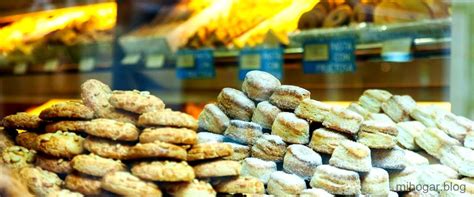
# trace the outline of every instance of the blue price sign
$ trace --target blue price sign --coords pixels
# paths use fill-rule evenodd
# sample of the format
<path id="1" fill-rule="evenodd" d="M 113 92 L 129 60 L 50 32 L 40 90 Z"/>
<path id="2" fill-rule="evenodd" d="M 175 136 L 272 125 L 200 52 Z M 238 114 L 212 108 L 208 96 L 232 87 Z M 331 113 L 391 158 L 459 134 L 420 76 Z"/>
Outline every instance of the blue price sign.
<path id="1" fill-rule="evenodd" d="M 177 58 L 176 62 L 177 70 L 177 77 L 181 79 L 205 78 L 211 78 L 215 77 L 215 71 L 213 53 L 212 49 L 201 49 L 197 50 L 181 50 L 177 52 Z"/>
<path id="2" fill-rule="evenodd" d="M 350 72 L 354 72 L 356 68 L 355 59 L 355 41 L 354 37 L 345 37 L 343 38 L 327 38 L 309 41 L 303 44 L 304 49 L 303 60 L 303 69 L 304 73 L 331 73 Z"/>
<path id="3" fill-rule="evenodd" d="M 252 70 L 259 70 L 267 72 L 271 74 L 280 79 L 282 78 L 283 68 L 283 50 L 280 48 L 245 48 L 240 51 L 239 58 L 239 76 L 240 80 L 243 80 L 248 72 Z"/>

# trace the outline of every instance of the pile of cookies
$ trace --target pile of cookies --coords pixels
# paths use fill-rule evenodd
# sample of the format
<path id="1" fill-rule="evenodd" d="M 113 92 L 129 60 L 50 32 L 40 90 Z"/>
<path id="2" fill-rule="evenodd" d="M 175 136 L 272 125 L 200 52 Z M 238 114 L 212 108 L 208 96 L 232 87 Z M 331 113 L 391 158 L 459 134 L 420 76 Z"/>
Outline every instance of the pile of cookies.
<path id="1" fill-rule="evenodd" d="M 438 196 L 474 195 L 474 122 L 434 106 L 419 106 L 410 96 L 394 95 L 387 91 L 374 89 L 366 90 L 356 103 L 352 103 L 347 107 L 334 106 L 311 99 L 310 92 L 300 87 L 289 85 L 282 85 L 278 79 L 267 73 L 259 71 L 252 71 L 247 73 L 241 89 L 225 88 L 218 95 L 216 103 L 207 104 L 199 116 L 198 143 L 224 142 L 232 146 L 235 155 L 223 158 L 241 162 L 240 179 L 256 178 L 261 182 L 258 186 L 248 184 L 243 187 L 217 191 L 225 193 L 256 193 L 283 196 L 295 195 L 306 196 L 357 195 L 362 194 L 372 196 L 420 196 L 425 195 L 419 188 L 439 184 L 438 188 L 431 190 L 428 194 Z M 452 186 L 451 189 L 442 189 L 445 183 Z M 258 189 L 263 183 L 265 190 Z"/>
<path id="2" fill-rule="evenodd" d="M 240 174 L 241 166 L 239 162 L 219 159 L 225 157 L 232 157 L 233 150 L 230 144 L 214 143 L 198 144 L 197 130 L 199 122 L 190 115 L 165 108 L 163 101 L 147 92 L 133 91 L 113 91 L 106 85 L 96 80 L 88 80 L 82 86 L 82 101 L 70 101 L 56 104 L 42 111 L 39 116 L 26 113 L 19 113 L 5 117 L 2 122 L 3 127 L 0 131 L 0 148 L 1 154 L 0 163 L 11 171 L 9 176 L 26 185 L 28 189 L 23 195 L 48 196 L 161 196 L 165 193 L 174 196 L 216 196 L 216 190 L 225 191 L 233 186 L 228 184 L 229 181 L 238 181 L 242 184 L 253 184 L 257 179 L 252 177 L 237 179 L 221 180 L 213 185 L 209 183 L 211 177 L 231 176 L 234 178 Z M 15 193 L 16 189 L 5 185 L 11 181 L 0 181 L 0 189 L 6 193 Z M 261 184 L 259 191 L 263 192 L 265 187 Z"/>

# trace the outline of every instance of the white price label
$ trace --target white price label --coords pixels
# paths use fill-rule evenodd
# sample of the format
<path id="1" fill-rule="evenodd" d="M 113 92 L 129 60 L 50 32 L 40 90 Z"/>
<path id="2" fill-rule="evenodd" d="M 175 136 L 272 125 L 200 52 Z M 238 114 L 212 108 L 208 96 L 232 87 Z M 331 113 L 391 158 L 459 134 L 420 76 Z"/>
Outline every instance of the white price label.
<path id="1" fill-rule="evenodd" d="M 194 67 L 194 55 L 192 54 L 180 54 L 182 55 L 178 55 L 177 59 L 177 63 L 176 63 L 178 68 L 190 68 Z"/>
<path id="2" fill-rule="evenodd" d="M 79 69 L 81 72 L 85 72 L 93 70 L 95 66 L 95 59 L 91 57 L 87 57 L 89 58 L 84 58 L 80 60 L 79 65 Z"/>
<path id="3" fill-rule="evenodd" d="M 260 54 L 246 54 L 241 56 L 241 61 L 240 63 L 241 69 L 250 69 L 248 70 L 255 69 L 260 69 L 261 65 L 261 59 Z"/>
<path id="4" fill-rule="evenodd" d="M 59 61 L 56 59 L 52 59 L 47 61 L 46 62 L 43 67 L 43 71 L 48 72 L 54 72 L 58 70 Z"/>
<path id="5" fill-rule="evenodd" d="M 121 62 L 123 66 L 124 65 L 129 65 L 138 63 L 141 57 L 141 55 L 139 54 L 133 54 L 131 55 L 127 55 L 123 58 Z"/>
<path id="6" fill-rule="evenodd" d="M 328 61 L 329 59 L 329 49 L 328 44 L 309 44 L 304 46 L 304 61 Z"/>
<path id="7" fill-rule="evenodd" d="M 13 71 L 14 74 L 22 74 L 26 73 L 28 66 L 27 64 L 23 62 L 24 63 L 19 63 L 14 66 Z"/>
<path id="8" fill-rule="evenodd" d="M 146 58 L 146 65 L 144 65 L 148 68 L 162 68 L 164 64 L 165 60 L 165 56 L 162 54 L 148 54 Z"/>

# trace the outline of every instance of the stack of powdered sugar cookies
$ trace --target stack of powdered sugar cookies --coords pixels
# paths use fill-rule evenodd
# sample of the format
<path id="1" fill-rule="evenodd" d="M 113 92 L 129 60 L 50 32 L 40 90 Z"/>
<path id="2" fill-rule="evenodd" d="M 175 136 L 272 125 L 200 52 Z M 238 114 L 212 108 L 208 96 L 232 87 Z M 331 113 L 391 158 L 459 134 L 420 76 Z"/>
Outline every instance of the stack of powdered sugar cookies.
<path id="1" fill-rule="evenodd" d="M 218 94 L 216 103 L 207 104 L 199 116 L 198 143 L 203 144 L 222 142 L 231 145 L 234 155 L 222 159 L 241 162 L 240 177 L 211 180 L 214 187 L 224 181 L 229 186 L 224 190 L 216 187 L 216 192 L 234 194 L 268 194 L 278 196 L 298 195 L 303 196 L 363 195 L 374 196 L 422 196 L 427 195 L 440 196 L 474 195 L 474 124 L 471 120 L 455 115 L 436 106 L 420 106 L 408 95 L 393 95 L 388 91 L 374 89 L 366 90 L 356 103 L 352 103 L 347 107 L 334 106 L 311 99 L 310 92 L 300 87 L 289 85 L 282 85 L 278 79 L 268 73 L 257 71 L 250 71 L 246 76 L 241 89 L 225 88 Z M 244 179 L 257 178 L 255 185 L 245 184 L 245 187 L 237 187 Z M 439 184 L 437 188 L 430 190 L 426 187 Z M 265 189 L 255 189 L 264 184 Z"/>

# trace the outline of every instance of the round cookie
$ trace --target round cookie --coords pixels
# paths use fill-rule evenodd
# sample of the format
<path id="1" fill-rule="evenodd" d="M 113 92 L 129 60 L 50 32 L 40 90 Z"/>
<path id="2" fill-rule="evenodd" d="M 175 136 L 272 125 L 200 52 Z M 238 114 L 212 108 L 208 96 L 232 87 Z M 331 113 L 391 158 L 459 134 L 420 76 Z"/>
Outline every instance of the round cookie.
<path id="1" fill-rule="evenodd" d="M 42 154 L 38 154 L 35 161 L 35 165 L 45 170 L 46 170 L 59 174 L 67 174 L 73 171 L 69 160 L 65 160 L 61 158 L 52 157 L 47 155 Z"/>
<path id="2" fill-rule="evenodd" d="M 138 139 L 139 131 L 133 124 L 109 119 L 95 119 L 87 123 L 85 131 L 87 133 L 94 136 L 106 138 L 114 140 L 129 141 L 135 141 Z"/>
<path id="3" fill-rule="evenodd" d="M 119 195 L 128 196 L 156 196 L 161 197 L 162 194 L 159 188 L 154 184 L 150 182 L 143 181 L 128 172 L 117 171 L 115 172 L 109 173 L 104 176 L 101 181 L 102 188 L 106 190 L 114 193 Z"/>
<path id="4" fill-rule="evenodd" d="M 310 97 L 310 92 L 307 90 L 297 86 L 289 85 L 282 85 L 277 88 L 274 91 L 269 100 L 270 102 L 271 103 L 281 109 L 288 110 L 292 110 L 296 109 L 299 104 L 305 99 L 311 98 Z"/>
<path id="5" fill-rule="evenodd" d="M 251 151 L 252 158 L 253 157 L 260 158 L 260 159 L 272 161 L 282 161 L 286 151 L 287 146 L 285 142 L 277 135 L 273 135 L 265 134 L 261 136 L 261 137 L 257 139 L 256 143 L 252 146 Z"/>
<path id="6" fill-rule="evenodd" d="M 0 152 L 4 149 L 8 147 L 16 145 L 15 144 L 15 138 L 8 133 L 7 131 L 0 127 Z"/>
<path id="7" fill-rule="evenodd" d="M 18 174 L 31 192 L 37 196 L 47 196 L 49 192 L 57 191 L 61 190 L 61 186 L 63 182 L 55 173 L 44 170 L 37 167 L 27 167 L 21 168 L 18 172 Z"/>
<path id="8" fill-rule="evenodd" d="M 348 5 L 340 5 L 335 9 L 330 12 L 329 13 L 326 17 L 323 23 L 323 27 L 328 28 L 332 28 L 347 25 L 349 24 L 351 19 L 352 13 L 352 8 Z"/>
<path id="9" fill-rule="evenodd" d="M 327 128 L 332 129 L 343 133 L 352 134 L 350 135 L 355 134 L 359 131 L 360 127 L 361 124 L 364 119 L 362 116 L 357 113 L 350 110 L 338 107 L 333 107 L 330 113 L 329 112 L 323 122 L 323 126 Z"/>
<path id="10" fill-rule="evenodd" d="M 230 156 L 223 157 L 223 159 L 230 160 L 239 161 L 244 159 L 250 156 L 250 147 L 245 145 L 237 144 L 238 143 L 224 142 L 227 144 L 231 145 L 233 152 Z"/>
<path id="11" fill-rule="evenodd" d="M 90 152 L 103 157 L 107 158 L 118 159 L 122 160 L 123 159 L 128 159 L 131 151 L 132 145 L 125 144 L 116 142 L 111 140 L 89 136 L 84 140 L 84 148 Z"/>
<path id="12" fill-rule="evenodd" d="M 226 160 L 214 160 L 216 161 L 211 161 L 198 164 L 193 167 L 195 175 L 198 178 L 221 177 L 228 176 L 236 176 L 240 175 L 241 169 L 241 165 L 240 163 L 236 161 Z"/>
<path id="13" fill-rule="evenodd" d="M 263 134 L 262 129 L 262 127 L 258 124 L 252 122 L 248 122 L 239 120 L 231 120 L 229 126 L 224 133 L 226 136 L 237 142 L 245 144 L 254 144 L 257 138 L 261 136 Z"/>
<path id="14" fill-rule="evenodd" d="M 309 126 L 308 122 L 302 119 L 298 118 L 295 114 L 287 112 L 283 112 L 278 114 L 272 126 L 272 135 L 276 135 L 280 136 L 283 140 L 288 143 L 307 144 L 309 141 Z"/>
<path id="15" fill-rule="evenodd" d="M 312 149 L 306 146 L 297 144 L 292 145 L 288 146 L 287 151 L 284 157 L 283 164 L 283 168 L 285 172 L 291 173 L 299 176 L 308 181 L 313 175 L 316 169 L 316 167 L 322 164 L 322 160 L 320 155 L 312 150 Z"/>
<path id="16" fill-rule="evenodd" d="M 36 140 L 39 135 L 37 133 L 31 132 L 21 132 L 23 133 L 19 133 L 16 137 L 15 140 L 18 145 L 26 148 L 29 149 L 37 150 L 37 142 Z"/>
<path id="17" fill-rule="evenodd" d="M 193 168 L 183 161 L 182 162 L 164 161 L 156 161 L 152 162 L 142 162 L 135 165 L 131 168 L 132 174 L 142 179 L 150 181 L 172 182 L 187 181 L 192 181 L 195 177 L 194 173 Z"/>
<path id="18" fill-rule="evenodd" d="M 225 136 L 224 135 L 207 132 L 201 132 L 197 133 L 197 142 L 198 144 L 207 143 L 224 142 L 225 138 Z"/>
<path id="19" fill-rule="evenodd" d="M 242 161 L 241 175 L 244 176 L 251 176 L 257 178 L 263 182 L 265 184 L 267 184 L 271 174 L 277 171 L 277 167 L 275 162 L 271 161 L 267 161 L 257 158 L 247 158 Z"/>
<path id="20" fill-rule="evenodd" d="M 272 75 L 266 72 L 255 70 L 247 73 L 244 80 L 242 84 L 242 91 L 250 98 L 256 101 L 264 101 L 269 99 L 275 89 L 281 85 L 280 81 Z"/>
<path id="21" fill-rule="evenodd" d="M 281 111 L 279 108 L 273 105 L 267 101 L 263 101 L 263 102 L 258 103 L 256 108 L 254 111 L 252 118 L 252 122 L 256 123 L 262 126 L 262 128 L 269 129 L 271 129 L 272 126 L 274 121 L 277 116 Z"/>
<path id="22" fill-rule="evenodd" d="M 381 195 L 388 196 L 390 191 L 389 184 L 389 176 L 388 172 L 380 168 L 372 168 L 369 172 L 361 177 L 361 190 L 362 194 L 369 195 Z"/>
<path id="23" fill-rule="evenodd" d="M 222 157 L 229 156 L 233 154 L 233 150 L 231 145 L 223 143 L 201 143 L 203 144 L 198 144 L 193 146 L 189 151 L 188 149 L 187 157 L 187 161 L 191 161 L 202 160 L 217 158 Z"/>
<path id="24" fill-rule="evenodd" d="M 50 107 L 45 109 L 40 113 L 39 117 L 44 120 L 67 119 L 86 119 L 86 120 L 94 118 L 94 111 L 80 102 L 73 101 L 69 101 L 67 102 L 66 102 L 55 104 Z"/>
<path id="25" fill-rule="evenodd" d="M 270 178 L 267 185 L 267 192 L 272 195 L 278 196 L 282 196 L 297 195 L 306 188 L 306 184 L 303 179 L 295 175 L 286 173 L 281 171 L 276 171 L 270 175 Z"/>
<path id="26" fill-rule="evenodd" d="M 101 184 L 101 180 L 97 177 L 90 176 L 82 174 L 76 173 L 71 173 L 66 176 L 65 181 L 65 187 L 73 191 L 79 192 L 85 195 L 92 196 L 97 196 L 102 194 Z"/>
<path id="27" fill-rule="evenodd" d="M 217 103 L 219 107 L 228 117 L 232 119 L 236 119 L 246 121 L 250 121 L 253 113 L 255 109 L 255 103 L 251 100 L 242 92 L 238 90 L 231 88 L 223 88 L 219 94 L 217 98 Z"/>
<path id="28" fill-rule="evenodd" d="M 205 105 L 202 111 L 199 115 L 198 119 L 199 129 L 219 134 L 223 134 L 230 122 L 229 118 L 225 115 L 225 113 L 215 104 L 211 103 L 206 105 Z"/>
<path id="29" fill-rule="evenodd" d="M 216 196 L 216 192 L 210 184 L 204 181 L 200 181 L 196 179 L 190 182 L 169 183 L 165 183 L 161 185 L 168 194 L 172 196 L 177 196 L 181 197 L 190 196 Z"/>
<path id="30" fill-rule="evenodd" d="M 327 104 L 311 99 L 304 99 L 298 106 L 295 110 L 295 114 L 299 117 L 310 121 L 322 123 L 327 115 L 331 110 L 331 106 Z"/>
<path id="31" fill-rule="evenodd" d="M 76 156 L 71 160 L 71 164 L 72 168 L 73 168 L 79 172 L 90 175 L 94 176 L 101 177 L 110 172 L 118 171 L 122 171 L 126 169 L 125 165 L 119 160 L 115 160 L 107 158 L 105 158 L 92 154 L 88 154 L 90 155 L 80 155 Z"/>
<path id="32" fill-rule="evenodd" d="M 197 143 L 197 136 L 196 131 L 185 128 L 160 127 L 162 128 L 148 128 L 144 129 L 139 138 L 141 144 L 142 143 L 147 143 L 155 141 L 160 141 L 175 144 L 187 144 L 192 145 Z"/>
<path id="33" fill-rule="evenodd" d="M 145 114 L 140 115 L 138 122 L 138 125 L 146 127 L 151 126 L 160 126 L 181 127 L 188 128 L 194 130 L 198 129 L 198 124 L 196 120 L 192 116 L 185 113 L 175 111 L 165 110 L 161 110 L 163 111 L 158 111 L 143 113 Z"/>
<path id="34" fill-rule="evenodd" d="M 84 132 L 86 128 L 88 121 L 78 120 L 63 120 L 61 121 L 49 123 L 45 125 L 45 132 L 49 133 L 53 133 L 58 131 L 69 132 Z"/>
<path id="35" fill-rule="evenodd" d="M 362 144 L 347 140 L 341 143 L 334 151 L 329 161 L 329 164 L 338 167 L 345 169 L 352 170 L 359 172 L 367 172 L 372 168 L 371 154 L 370 149 L 366 146 Z"/>
<path id="36" fill-rule="evenodd" d="M 38 116 L 26 113 L 27 112 L 20 112 L 13 115 L 10 115 L 3 118 L 2 123 L 3 127 L 11 129 L 17 129 L 32 130 L 36 130 L 42 127 L 43 123 L 41 119 Z"/>
<path id="37" fill-rule="evenodd" d="M 0 164 L 11 168 L 21 168 L 31 166 L 33 166 L 36 156 L 36 151 L 32 150 L 29 150 L 23 147 L 19 146 L 10 146 L 12 147 L 8 147 L 3 150 L 1 155 Z"/>
<path id="38" fill-rule="evenodd" d="M 141 158 L 168 158 L 182 160 L 186 160 L 187 156 L 186 150 L 184 148 L 169 143 L 157 141 L 153 141 L 155 142 L 147 143 L 139 143 L 134 146 L 130 149 L 130 153 L 129 157 L 132 158 L 136 159 Z"/>
<path id="39" fill-rule="evenodd" d="M 334 150 L 340 143 L 341 142 L 345 140 L 350 140 L 347 136 L 343 134 L 330 129 L 324 128 L 319 128 L 319 129 L 314 130 L 312 135 L 311 140 L 308 146 L 312 148 L 314 150 L 318 152 L 329 154 L 332 154 Z"/>
<path id="40" fill-rule="evenodd" d="M 325 190 L 332 194 L 345 195 L 351 195 L 360 194 L 361 186 L 359 175 L 357 172 L 346 170 L 341 169 L 328 165 L 322 165 L 318 166 L 311 180 L 310 184 L 312 188 L 320 188 Z"/>
<path id="41" fill-rule="evenodd" d="M 56 157 L 67 158 L 71 158 L 75 156 L 84 152 L 84 145 L 83 147 L 84 138 L 79 136 L 74 133 L 66 132 L 61 132 L 59 131 L 55 133 L 48 133 L 37 136 L 36 142 L 38 150 L 46 154 L 51 155 Z"/>
<path id="42" fill-rule="evenodd" d="M 150 94 L 150 92 L 146 91 L 140 91 L 134 90 L 132 91 L 113 91 L 109 99 L 109 102 L 113 107 L 138 114 L 142 114 L 147 112 L 158 111 L 165 109 L 165 105 L 161 99 L 155 96 Z"/>
<path id="43" fill-rule="evenodd" d="M 225 179 L 214 185 L 215 190 L 220 193 L 237 194 L 264 194 L 265 192 L 265 188 L 263 183 L 258 179 L 253 177 L 239 176 L 240 177 L 236 177 Z"/>

